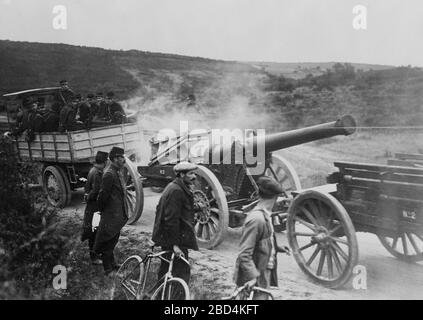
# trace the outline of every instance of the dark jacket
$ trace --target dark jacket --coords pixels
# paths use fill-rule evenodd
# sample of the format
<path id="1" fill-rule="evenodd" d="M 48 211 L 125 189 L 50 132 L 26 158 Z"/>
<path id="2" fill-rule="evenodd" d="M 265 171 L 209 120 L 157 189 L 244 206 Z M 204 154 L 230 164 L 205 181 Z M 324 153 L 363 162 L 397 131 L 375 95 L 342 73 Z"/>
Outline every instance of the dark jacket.
<path id="1" fill-rule="evenodd" d="M 79 121 L 83 122 L 84 124 L 88 125 L 91 120 L 90 105 L 88 102 L 81 102 L 78 106 Z"/>
<path id="2" fill-rule="evenodd" d="M 171 247 L 177 245 L 182 248 L 198 250 L 194 229 L 194 220 L 193 197 L 192 193 L 180 178 L 176 178 L 174 181 L 167 185 L 157 206 L 152 239 L 157 245 L 164 247 Z"/>
<path id="3" fill-rule="evenodd" d="M 262 210 L 254 210 L 248 214 L 244 223 L 240 245 L 240 252 L 236 261 L 236 264 L 234 278 L 236 285 L 241 286 L 253 279 L 258 278 L 261 274 L 267 270 L 272 248 L 272 234 L 271 221 Z M 271 270 L 270 285 L 277 286 L 277 270 L 276 253 L 275 256 L 275 267 Z"/>
<path id="4" fill-rule="evenodd" d="M 55 112 L 50 110 L 44 114 L 44 131 L 47 132 L 57 132 L 59 128 L 59 123 L 60 119 L 59 118 L 59 114 Z"/>
<path id="5" fill-rule="evenodd" d="M 56 100 L 61 101 L 59 102 L 63 105 L 65 105 L 72 101 L 73 98 L 75 94 L 72 90 L 68 88 L 69 89 L 61 89 L 58 93 Z"/>
<path id="6" fill-rule="evenodd" d="M 101 120 L 106 121 L 110 120 L 110 118 L 108 110 L 108 104 L 107 106 L 106 102 L 102 101 L 98 106 L 94 119 L 97 120 Z"/>
<path id="7" fill-rule="evenodd" d="M 61 109 L 60 114 L 60 130 L 63 131 L 71 131 L 75 129 L 76 123 L 76 118 L 75 120 L 76 114 L 74 108 L 69 104 L 67 104 Z"/>
<path id="8" fill-rule="evenodd" d="M 99 211 L 97 202 L 97 198 L 100 191 L 103 173 L 103 169 L 99 165 L 95 164 L 90 170 L 88 174 L 87 181 L 84 188 L 87 196 L 86 200 L 87 202 L 84 214 L 83 231 L 81 241 L 83 241 L 89 238 L 92 231 L 92 224 L 93 214 L 98 211 Z"/>
<path id="9" fill-rule="evenodd" d="M 125 123 L 125 120 L 126 116 L 123 108 L 122 105 L 117 102 L 113 101 L 112 101 L 110 105 L 108 107 L 109 116 L 112 122 L 112 123 L 117 124 Z"/>
<path id="10" fill-rule="evenodd" d="M 98 242 L 99 243 L 110 240 L 117 235 L 128 220 L 128 215 L 125 201 L 124 201 L 127 195 L 126 188 L 122 173 L 114 164 L 111 164 L 104 172 L 102 179 L 100 191 L 97 200 L 98 209 L 101 213 L 101 217 L 96 239 L 96 247 Z"/>

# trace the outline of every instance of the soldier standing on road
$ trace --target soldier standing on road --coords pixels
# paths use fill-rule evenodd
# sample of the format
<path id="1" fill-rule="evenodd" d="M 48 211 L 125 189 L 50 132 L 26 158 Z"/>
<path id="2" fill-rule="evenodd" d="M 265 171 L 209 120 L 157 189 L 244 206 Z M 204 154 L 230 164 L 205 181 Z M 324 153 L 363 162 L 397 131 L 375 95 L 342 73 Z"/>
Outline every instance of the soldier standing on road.
<path id="1" fill-rule="evenodd" d="M 87 181 L 85 187 L 85 193 L 84 197 L 86 202 L 86 206 L 84 214 L 83 227 L 81 238 L 81 242 L 88 240 L 90 256 L 92 263 L 96 265 L 103 263 L 97 256 L 93 250 L 94 243 L 97 231 L 92 229 L 92 222 L 94 213 L 99 211 L 97 202 L 97 198 L 99 194 L 100 190 L 103 173 L 105 167 L 107 162 L 108 154 L 107 152 L 98 151 L 95 158 L 95 162 L 93 166 L 90 170 L 88 174 Z"/>
<path id="2" fill-rule="evenodd" d="M 156 245 L 161 246 L 162 250 L 166 250 L 173 251 L 177 257 L 183 255 L 188 260 L 188 249 L 198 250 L 194 229 L 194 206 L 193 195 L 190 187 L 196 179 L 195 169 L 197 169 L 197 165 L 187 162 L 182 162 L 174 166 L 174 171 L 176 175 L 176 179 L 167 186 L 164 191 L 157 206 L 152 239 Z M 174 263 L 173 270 L 174 276 L 182 278 L 188 285 L 190 277 L 190 267 L 180 259 L 176 259 Z M 168 263 L 162 260 L 158 275 L 160 280 L 168 270 Z M 170 259 L 171 253 L 164 258 Z"/>
<path id="3" fill-rule="evenodd" d="M 109 154 L 109 159 L 111 160 L 111 164 L 105 171 L 102 178 L 101 188 L 97 200 L 98 208 L 101 214 L 100 223 L 98 229 L 94 246 L 94 251 L 102 258 L 104 270 L 106 275 L 119 268 L 119 265 L 115 262 L 113 250 L 118 242 L 121 230 L 128 220 L 128 209 L 125 202 L 126 194 L 126 184 L 123 175 L 122 170 L 125 164 L 124 150 L 117 147 L 113 147 Z"/>
<path id="4" fill-rule="evenodd" d="M 249 289 L 256 286 L 266 289 L 271 286 L 277 286 L 277 267 L 276 252 L 283 252 L 289 253 L 289 248 L 285 247 L 278 247 L 277 245 L 271 220 L 271 213 L 278 196 L 284 192 L 280 184 L 273 179 L 268 177 L 261 177 L 256 181 L 259 188 L 259 201 L 255 208 L 247 215 L 243 228 L 240 244 L 240 252 L 236 261 L 234 280 L 237 286 L 247 285 Z M 261 293 L 256 293 L 254 299 L 261 300 L 267 297 Z"/>

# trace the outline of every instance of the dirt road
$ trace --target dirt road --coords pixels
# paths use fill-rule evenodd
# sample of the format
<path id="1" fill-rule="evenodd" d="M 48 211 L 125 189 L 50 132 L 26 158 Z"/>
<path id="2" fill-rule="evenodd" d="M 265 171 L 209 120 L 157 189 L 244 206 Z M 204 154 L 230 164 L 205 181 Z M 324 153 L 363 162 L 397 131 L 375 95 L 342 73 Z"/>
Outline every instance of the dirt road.
<path id="1" fill-rule="evenodd" d="M 367 289 L 355 290 L 353 286 L 354 276 L 346 287 L 340 290 L 327 289 L 309 281 L 299 268 L 292 256 L 278 255 L 278 266 L 279 288 L 272 290 L 277 299 L 423 299 L 423 264 L 409 264 L 398 260 L 390 255 L 379 242 L 376 236 L 369 234 L 357 233 L 359 248 L 359 265 L 364 266 L 367 274 Z M 225 241 L 215 250 L 208 250 L 202 249 L 191 254 L 193 270 L 193 290 L 195 298 L 204 299 L 218 299 L 230 294 L 234 288 L 232 281 L 233 269 L 237 253 L 241 229 L 230 229 Z M 155 208 L 160 195 L 145 188 L 145 205 L 142 217 L 135 225 L 124 227 L 128 237 L 134 237 L 139 234 L 150 233 L 153 225 Z M 79 194 L 75 196 L 72 205 L 77 209 L 78 215 L 82 215 L 83 209 Z M 278 243 L 287 244 L 285 233 L 278 233 Z"/>

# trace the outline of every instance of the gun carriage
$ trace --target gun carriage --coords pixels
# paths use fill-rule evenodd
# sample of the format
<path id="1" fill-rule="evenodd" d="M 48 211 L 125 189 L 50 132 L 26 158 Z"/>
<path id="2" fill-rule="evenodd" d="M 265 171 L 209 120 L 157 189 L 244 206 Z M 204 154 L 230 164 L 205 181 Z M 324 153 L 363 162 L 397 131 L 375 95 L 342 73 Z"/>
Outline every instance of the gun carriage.
<path id="1" fill-rule="evenodd" d="M 383 246 L 394 256 L 409 263 L 423 260 L 423 169 L 409 166 L 401 166 L 335 162 L 338 171 L 328 176 L 328 185 L 313 188 L 294 194 L 294 199 L 289 206 L 287 226 L 289 243 L 297 263 L 303 271 L 314 281 L 332 288 L 340 287 L 348 281 L 358 260 L 358 248 L 356 232 L 367 232 L 376 234 Z"/>

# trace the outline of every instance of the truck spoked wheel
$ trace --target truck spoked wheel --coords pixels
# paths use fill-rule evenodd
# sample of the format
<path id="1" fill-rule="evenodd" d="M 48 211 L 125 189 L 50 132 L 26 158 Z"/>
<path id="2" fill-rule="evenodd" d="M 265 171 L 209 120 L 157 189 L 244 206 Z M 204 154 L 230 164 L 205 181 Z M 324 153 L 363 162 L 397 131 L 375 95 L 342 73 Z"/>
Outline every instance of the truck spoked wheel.
<path id="1" fill-rule="evenodd" d="M 423 260 L 423 234 L 409 231 L 408 232 L 404 231 L 392 232 L 391 233 L 380 231 L 377 235 L 382 244 L 392 255 L 401 260 L 408 262 L 417 262 Z"/>
<path id="2" fill-rule="evenodd" d="M 128 157 L 125 157 L 125 165 L 123 173 L 126 184 L 126 192 L 125 204 L 128 210 L 128 224 L 132 224 L 136 223 L 141 216 L 143 210 L 144 198 L 142 182 L 136 166 Z"/>
<path id="3" fill-rule="evenodd" d="M 204 248 L 211 249 L 215 247 L 223 241 L 228 227 L 228 220 L 229 218 L 228 207 L 225 194 L 221 185 L 214 174 L 208 169 L 200 165 L 196 172 L 197 176 L 193 192 L 194 198 L 195 222 L 195 232 L 199 246 Z"/>
<path id="4" fill-rule="evenodd" d="M 47 194 L 47 198 L 51 205 L 62 208 L 70 204 L 71 196 L 71 190 L 70 185 L 64 172 L 60 167 L 54 166 L 49 166 L 44 169 L 43 174 L 43 185 L 44 189 Z"/>
<path id="5" fill-rule="evenodd" d="M 314 281 L 330 288 L 337 288 L 342 286 L 348 281 L 357 262 L 358 258 L 358 246 L 354 227 L 351 220 L 342 204 L 335 198 L 332 195 L 313 190 L 309 190 L 298 195 L 290 205 L 287 225 L 289 243 L 296 261 L 304 273 Z"/>

